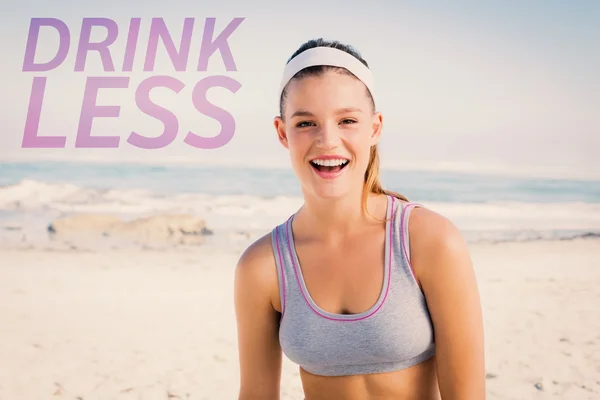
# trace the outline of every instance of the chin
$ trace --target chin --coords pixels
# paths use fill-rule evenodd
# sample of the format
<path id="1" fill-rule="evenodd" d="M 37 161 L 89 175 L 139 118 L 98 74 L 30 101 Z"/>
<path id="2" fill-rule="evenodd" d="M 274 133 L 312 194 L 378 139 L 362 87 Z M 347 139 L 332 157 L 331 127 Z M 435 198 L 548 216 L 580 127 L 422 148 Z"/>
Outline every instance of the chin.
<path id="1" fill-rule="evenodd" d="M 354 164 L 345 165 L 337 170 L 318 168 L 310 163 L 307 164 L 299 165 L 296 171 L 298 176 L 301 177 L 304 194 L 324 200 L 333 200 L 346 197 L 357 191 L 361 192 L 364 174 L 358 174 Z"/>
<path id="2" fill-rule="evenodd" d="M 349 196 L 354 192 L 362 190 L 360 177 L 353 177 L 352 174 L 344 174 L 334 179 L 323 179 L 313 174 L 312 174 L 307 177 L 305 186 L 311 195 L 317 198 L 325 200 L 331 200 L 340 199 Z"/>

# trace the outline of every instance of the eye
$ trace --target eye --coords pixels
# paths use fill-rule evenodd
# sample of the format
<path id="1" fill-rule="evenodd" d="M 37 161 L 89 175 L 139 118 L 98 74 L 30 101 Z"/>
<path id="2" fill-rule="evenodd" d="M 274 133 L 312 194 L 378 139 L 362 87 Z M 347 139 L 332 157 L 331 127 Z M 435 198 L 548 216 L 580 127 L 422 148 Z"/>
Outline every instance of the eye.
<path id="1" fill-rule="evenodd" d="M 302 121 L 296 124 L 297 129 L 298 128 L 307 127 L 315 124 L 311 123 L 313 122 L 307 121 Z"/>
<path id="2" fill-rule="evenodd" d="M 358 121 L 351 119 L 344 119 L 340 122 L 343 124 L 350 124 L 355 123 Z"/>

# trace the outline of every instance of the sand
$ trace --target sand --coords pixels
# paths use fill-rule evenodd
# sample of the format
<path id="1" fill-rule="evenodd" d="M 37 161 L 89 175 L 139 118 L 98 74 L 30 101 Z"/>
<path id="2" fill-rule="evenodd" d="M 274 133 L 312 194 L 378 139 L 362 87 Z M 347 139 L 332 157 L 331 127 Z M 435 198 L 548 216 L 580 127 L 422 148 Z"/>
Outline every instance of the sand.
<path id="1" fill-rule="evenodd" d="M 165 251 L 125 249 L 99 252 L 71 249 L 45 249 L 40 247 L 0 250 L 0 400 L 85 399 L 236 399 L 238 387 L 237 342 L 232 290 L 234 268 L 240 249 L 228 253 L 209 246 Z M 600 270 L 600 239 L 579 239 L 571 241 L 492 244 L 472 244 L 471 251 L 480 287 L 485 322 L 488 399 L 600 399 Z M 303 399 L 297 367 L 285 359 L 282 380 L 282 399 Z"/>

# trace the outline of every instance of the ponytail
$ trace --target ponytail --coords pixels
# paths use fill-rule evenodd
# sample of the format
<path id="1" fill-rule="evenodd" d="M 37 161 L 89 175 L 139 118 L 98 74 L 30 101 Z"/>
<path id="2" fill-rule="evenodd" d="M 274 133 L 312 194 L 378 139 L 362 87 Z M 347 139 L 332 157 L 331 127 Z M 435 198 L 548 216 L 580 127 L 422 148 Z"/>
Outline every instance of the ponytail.
<path id="1" fill-rule="evenodd" d="M 365 211 L 369 214 L 367 208 L 367 199 L 370 193 L 383 194 L 395 197 L 401 200 L 408 202 L 409 200 L 404 196 L 395 192 L 383 189 L 379 180 L 379 165 L 380 163 L 377 145 L 371 146 L 369 160 L 365 175 L 362 198 L 362 204 Z"/>

